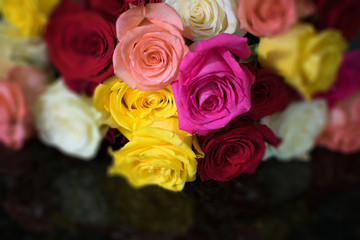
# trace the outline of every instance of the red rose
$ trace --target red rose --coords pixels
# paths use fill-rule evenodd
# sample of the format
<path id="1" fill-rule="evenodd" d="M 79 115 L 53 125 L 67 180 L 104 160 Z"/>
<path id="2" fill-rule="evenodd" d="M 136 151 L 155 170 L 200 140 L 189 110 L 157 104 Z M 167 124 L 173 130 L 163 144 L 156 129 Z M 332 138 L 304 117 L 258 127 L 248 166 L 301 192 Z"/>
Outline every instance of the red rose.
<path id="1" fill-rule="evenodd" d="M 133 5 L 134 6 L 143 5 L 149 3 L 158 3 L 163 1 L 161 0 L 85 0 L 85 4 L 86 4 L 88 8 L 92 9 L 99 12 L 100 13 L 106 18 L 114 22 L 114 24 L 116 20 L 119 16 L 121 14 L 127 10 Z"/>
<path id="2" fill-rule="evenodd" d="M 250 117 L 253 119 L 258 120 L 265 116 L 270 115 L 276 112 L 283 110 L 288 104 L 291 98 L 292 94 L 291 88 L 286 85 L 281 78 L 281 77 L 275 74 L 270 71 L 264 69 L 260 69 L 255 72 L 256 79 L 251 89 L 251 109 L 245 115 Z"/>
<path id="3" fill-rule="evenodd" d="M 72 90 L 73 91 L 79 93 L 84 93 L 88 95 L 88 96 L 92 96 L 95 90 L 95 89 L 99 83 L 89 81 L 82 79 L 70 79 L 64 78 L 63 80 L 66 86 Z"/>
<path id="4" fill-rule="evenodd" d="M 360 16 L 360 0 L 316 0 L 316 4 L 318 9 L 319 17 L 318 27 L 322 29 L 327 28 L 335 28 L 341 30 L 341 31 L 345 38 L 350 39 L 355 36 L 360 26 L 360 21 L 356 20 L 356 16 Z"/>
<path id="5" fill-rule="evenodd" d="M 51 60 L 60 73 L 64 78 L 66 83 L 70 89 L 80 91 L 89 89 L 79 89 L 79 85 L 87 86 L 92 84 L 79 84 L 79 80 L 87 82 L 100 83 L 113 74 L 112 55 L 117 42 L 115 34 L 114 24 L 104 19 L 94 11 L 87 10 L 69 1 L 65 1 L 54 13 L 51 18 L 47 26 L 45 34 L 45 40 L 48 46 Z"/>
<path id="6" fill-rule="evenodd" d="M 266 125 L 250 125 L 248 126 L 242 126 L 234 128 L 222 129 L 212 134 L 209 134 L 202 143 L 202 148 L 206 157 L 198 160 L 198 172 L 202 181 L 213 179 L 219 181 L 227 181 L 232 179 L 243 173 L 253 173 L 259 164 L 265 152 L 265 141 L 273 145 L 277 145 L 280 141 Z"/>

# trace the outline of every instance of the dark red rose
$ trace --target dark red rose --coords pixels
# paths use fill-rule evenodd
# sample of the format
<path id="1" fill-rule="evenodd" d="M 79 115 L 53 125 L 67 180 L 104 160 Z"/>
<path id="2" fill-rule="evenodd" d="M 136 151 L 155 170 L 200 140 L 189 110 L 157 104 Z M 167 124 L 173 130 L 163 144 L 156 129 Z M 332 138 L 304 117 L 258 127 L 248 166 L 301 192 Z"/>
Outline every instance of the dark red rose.
<path id="1" fill-rule="evenodd" d="M 48 23 L 45 34 L 45 40 L 47 44 L 52 62 L 63 77 L 68 87 L 76 91 L 88 90 L 88 86 L 94 83 L 100 83 L 113 74 L 112 55 L 117 42 L 115 34 L 115 29 L 114 24 L 103 18 L 94 11 L 87 10 L 69 1 L 65 1 L 55 11 Z M 78 88 L 80 86 L 86 87 L 84 89 Z"/>
<path id="2" fill-rule="evenodd" d="M 88 96 L 92 96 L 95 90 L 95 89 L 99 83 L 89 81 L 81 79 L 68 79 L 64 78 L 63 80 L 65 84 L 67 87 L 68 88 L 74 92 L 79 93 L 84 93 L 88 95 Z"/>
<path id="3" fill-rule="evenodd" d="M 325 98 L 327 101 L 329 107 L 331 107 L 337 102 L 351 95 L 355 91 L 360 88 L 360 50 L 355 50 L 345 54 L 344 58 L 339 69 L 336 80 L 329 90 L 323 93 L 316 94 L 316 97 Z"/>
<path id="4" fill-rule="evenodd" d="M 270 71 L 263 69 L 258 69 L 255 73 L 256 78 L 254 83 L 251 89 L 251 109 L 245 115 L 253 119 L 258 120 L 265 116 L 270 115 L 276 112 L 283 110 L 288 104 L 291 98 L 293 92 L 292 92 L 291 88 L 284 83 L 281 77 L 275 74 Z"/>
<path id="5" fill-rule="evenodd" d="M 355 18 L 360 15 L 360 1 L 358 0 L 315 0 L 318 10 L 319 20 L 317 26 L 322 29 L 329 28 L 335 28 L 341 31 L 345 38 L 350 39 L 355 36 L 360 26 L 360 22 Z"/>
<path id="6" fill-rule="evenodd" d="M 120 136 L 121 134 L 117 129 L 113 128 L 109 128 L 105 136 L 105 138 L 109 143 L 114 144 L 115 144 L 116 140 L 116 137 Z"/>
<path id="7" fill-rule="evenodd" d="M 85 3 L 87 7 L 94 10 L 99 12 L 106 18 L 114 22 L 115 22 L 119 15 L 127 10 L 132 6 L 145 5 L 143 4 L 152 3 L 156 3 L 163 2 L 160 0 L 85 0 Z"/>
<path id="8" fill-rule="evenodd" d="M 198 159 L 198 172 L 202 182 L 211 179 L 219 181 L 227 181 L 232 179 L 243 173 L 253 173 L 259 164 L 265 152 L 265 141 L 273 145 L 278 145 L 280 141 L 266 125 L 249 125 L 235 128 L 221 129 L 214 133 L 208 135 L 201 144 L 205 155 L 203 159 Z"/>

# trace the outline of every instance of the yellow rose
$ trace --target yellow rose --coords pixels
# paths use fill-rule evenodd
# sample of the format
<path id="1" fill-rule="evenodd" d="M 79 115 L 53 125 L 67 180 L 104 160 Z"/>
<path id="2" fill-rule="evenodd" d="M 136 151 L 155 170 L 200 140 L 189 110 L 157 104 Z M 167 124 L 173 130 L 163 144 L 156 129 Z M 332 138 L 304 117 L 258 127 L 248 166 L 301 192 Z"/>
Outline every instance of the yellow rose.
<path id="1" fill-rule="evenodd" d="M 19 37 L 27 37 L 36 36 L 40 34 L 44 25 L 45 25 L 49 16 L 54 8 L 59 2 L 59 0 L 0 0 L 0 12 L 5 22 L 9 24 L 9 30 L 14 36 Z"/>
<path id="2" fill-rule="evenodd" d="M 132 137 L 129 143 L 119 150 L 111 153 L 113 157 L 113 164 L 108 171 L 109 175 L 120 175 L 125 177 L 133 187 L 137 188 L 148 185 L 158 185 L 166 189 L 174 191 L 181 191 L 187 181 L 194 181 L 196 176 L 197 161 L 195 152 L 191 149 L 191 144 L 185 142 L 176 134 L 171 131 L 158 128 L 144 128 L 132 133 Z"/>
<path id="3" fill-rule="evenodd" d="M 282 34 L 271 37 L 265 37 L 260 39 L 258 50 L 258 60 L 262 67 L 273 71 L 282 76 L 287 83 L 299 91 L 306 99 L 310 99 L 315 92 L 320 91 L 326 91 L 334 81 L 343 56 L 343 51 L 347 48 L 347 44 L 345 40 L 337 30 L 325 30 L 320 33 L 316 33 L 312 25 L 304 24 L 298 24 L 288 31 Z"/>
<path id="4" fill-rule="evenodd" d="M 118 78 L 114 76 L 108 79 L 102 84 L 98 85 L 95 91 L 93 99 L 95 108 L 103 114 L 103 122 L 113 128 L 118 128 L 124 135 L 124 131 L 132 132 L 142 128 L 150 126 L 158 122 L 162 122 L 170 118 L 177 118 L 177 110 L 173 94 L 170 85 L 163 89 L 155 91 L 143 91 L 130 88 L 127 84 Z"/>

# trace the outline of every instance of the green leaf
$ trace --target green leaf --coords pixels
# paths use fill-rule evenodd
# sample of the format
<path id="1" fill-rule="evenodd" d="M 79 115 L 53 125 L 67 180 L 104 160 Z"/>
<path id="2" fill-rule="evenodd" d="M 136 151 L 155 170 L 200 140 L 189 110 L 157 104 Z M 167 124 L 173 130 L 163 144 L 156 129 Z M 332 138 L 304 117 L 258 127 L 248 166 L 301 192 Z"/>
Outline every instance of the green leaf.
<path id="1" fill-rule="evenodd" d="M 250 45 L 249 47 L 251 51 L 251 56 L 250 54 L 249 58 L 245 59 L 241 59 L 240 58 L 239 63 L 247 63 L 252 61 L 256 59 L 257 59 L 258 47 L 259 44 L 252 44 L 254 45 Z"/>

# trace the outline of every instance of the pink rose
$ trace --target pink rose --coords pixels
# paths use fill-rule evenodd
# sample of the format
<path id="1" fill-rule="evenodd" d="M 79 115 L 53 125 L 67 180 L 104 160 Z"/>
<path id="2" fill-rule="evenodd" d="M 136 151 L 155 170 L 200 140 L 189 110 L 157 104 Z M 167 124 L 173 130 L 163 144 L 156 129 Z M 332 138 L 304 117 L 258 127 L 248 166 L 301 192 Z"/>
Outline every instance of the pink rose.
<path id="1" fill-rule="evenodd" d="M 30 105 L 34 103 L 41 93 L 42 94 L 45 90 L 46 86 L 48 77 L 44 72 L 36 68 L 28 66 L 17 66 L 12 68 L 8 74 L 8 77 L 11 82 L 15 82 L 19 85 L 23 92 L 27 103 Z"/>
<path id="2" fill-rule="evenodd" d="M 351 153 L 360 150 L 360 91 L 358 91 L 346 99 L 337 103 L 331 110 L 330 115 L 329 123 L 324 130 L 317 140 L 317 145 L 324 146 L 334 151 L 341 151 L 345 153 Z"/>
<path id="3" fill-rule="evenodd" d="M 0 79 L 0 141 L 6 146 L 13 149 L 17 149 L 21 148 L 25 140 L 35 134 L 34 120 L 32 114 L 28 110 L 35 102 L 39 96 L 45 89 L 48 76 L 43 72 L 38 69 L 28 66 L 16 66 L 8 72 L 6 79 Z"/>
<path id="4" fill-rule="evenodd" d="M 254 82 L 255 77 L 246 67 L 238 63 L 233 56 L 232 53 L 244 59 L 250 56 L 250 50 L 247 44 L 247 39 L 234 35 L 222 33 L 212 38 L 195 43 L 190 48 L 194 49 L 185 56 L 180 66 L 180 71 L 179 80 L 173 83 L 172 87 L 178 111 L 180 129 L 184 130 L 192 134 L 204 135 L 212 130 L 222 128 L 234 118 L 239 115 L 248 111 L 251 106 L 251 86 Z"/>
<path id="5" fill-rule="evenodd" d="M 120 15 L 116 23 L 116 31 L 119 42 L 115 50 L 113 57 L 114 69 L 115 75 L 119 77 L 131 87 L 140 90 L 158 90 L 163 88 L 178 78 L 179 68 L 180 63 L 184 55 L 189 51 L 181 34 L 184 30 L 181 18 L 170 6 L 164 3 L 150 3 L 145 6 L 141 6 L 133 8 Z"/>
<path id="6" fill-rule="evenodd" d="M 286 31 L 288 29 L 294 24 L 296 23 L 299 18 L 311 14 L 314 10 L 314 6 L 311 0 L 240 0 L 238 11 L 238 19 L 240 24 L 240 28 L 247 31 L 256 36 L 269 36 Z"/>
<path id="7" fill-rule="evenodd" d="M 359 79 L 360 73 L 360 50 L 355 50 L 350 52 L 345 55 L 338 72 L 337 77 L 335 82 L 329 90 L 324 93 L 320 93 L 315 96 L 327 99 L 327 101 L 329 106 L 331 107 L 337 102 L 351 95 L 354 91 L 360 87 L 360 83 Z"/>
<path id="8" fill-rule="evenodd" d="M 28 114 L 28 110 L 25 98 L 18 84 L 16 83 L 0 80 L 0 142 L 6 146 L 15 150 L 22 148 L 23 143 L 27 136 L 27 133 L 25 125 L 25 120 Z"/>

